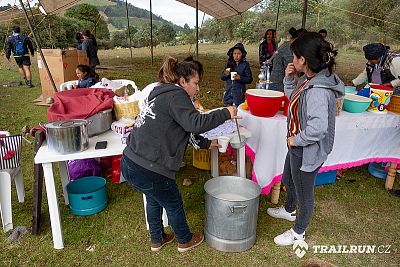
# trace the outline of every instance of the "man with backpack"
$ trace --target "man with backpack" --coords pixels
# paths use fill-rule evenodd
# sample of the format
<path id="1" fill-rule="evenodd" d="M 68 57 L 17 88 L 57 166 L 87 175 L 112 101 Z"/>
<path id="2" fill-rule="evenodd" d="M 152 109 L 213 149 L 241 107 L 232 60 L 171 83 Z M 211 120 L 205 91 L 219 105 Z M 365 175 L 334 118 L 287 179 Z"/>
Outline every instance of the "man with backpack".
<path id="1" fill-rule="evenodd" d="M 24 34 L 20 34 L 20 26 L 14 26 L 12 35 L 8 37 L 6 45 L 6 57 L 10 62 L 11 51 L 15 60 L 19 68 L 20 74 L 24 78 L 26 85 L 30 88 L 34 87 L 32 83 L 32 80 L 30 67 L 31 63 L 29 53 L 30 51 L 31 56 L 34 56 L 34 49 L 32 43 L 28 37 Z"/>

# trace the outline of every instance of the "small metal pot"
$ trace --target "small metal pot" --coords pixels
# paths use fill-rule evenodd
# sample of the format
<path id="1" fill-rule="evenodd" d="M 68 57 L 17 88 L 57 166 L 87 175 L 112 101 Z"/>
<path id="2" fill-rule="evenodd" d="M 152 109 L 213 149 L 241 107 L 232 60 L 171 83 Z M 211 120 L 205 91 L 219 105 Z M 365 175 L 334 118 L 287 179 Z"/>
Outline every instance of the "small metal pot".
<path id="1" fill-rule="evenodd" d="M 51 150 L 61 154 L 67 154 L 79 152 L 86 150 L 89 146 L 88 128 L 88 124 L 87 120 L 75 119 L 73 120 L 69 120 L 59 121 L 48 123 L 44 125 L 47 137 L 47 142 L 49 150 Z"/>
<path id="2" fill-rule="evenodd" d="M 109 130 L 110 130 L 111 125 L 112 121 L 112 109 L 108 109 L 99 112 L 92 116 L 88 118 L 87 117 L 88 125 L 88 131 L 89 137 L 91 137 L 100 134 Z"/>

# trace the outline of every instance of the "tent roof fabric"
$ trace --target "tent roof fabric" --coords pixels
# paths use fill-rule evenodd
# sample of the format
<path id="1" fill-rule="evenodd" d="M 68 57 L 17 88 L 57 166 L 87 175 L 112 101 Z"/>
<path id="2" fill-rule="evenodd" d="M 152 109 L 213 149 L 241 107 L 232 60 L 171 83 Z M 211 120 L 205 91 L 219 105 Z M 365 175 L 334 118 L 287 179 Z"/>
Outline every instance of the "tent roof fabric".
<path id="1" fill-rule="evenodd" d="M 65 10 L 79 3 L 82 0 L 65 0 L 61 1 L 49 0 L 40 0 L 39 2 L 44 9 L 48 15 L 64 15 Z M 18 0 L 15 6 L 0 12 L 0 22 L 4 22 L 11 21 L 17 19 L 25 18 L 24 14 Z M 41 13 L 37 9 L 32 7 L 32 11 L 36 14 Z"/>
<path id="2" fill-rule="evenodd" d="M 263 0 L 198 0 L 198 8 L 203 12 L 218 19 L 224 18 L 241 14 L 257 4 Z M 192 7 L 196 9 L 196 0 L 176 0 L 179 2 L 183 3 Z"/>
<path id="3" fill-rule="evenodd" d="M 43 7 L 47 14 L 49 14 L 56 15 L 54 14 L 60 15 L 64 14 L 64 11 L 69 8 L 77 4 L 79 4 L 80 0 L 65 0 L 61 1 L 47 0 L 39 0 L 40 3 L 42 7 Z"/>
<path id="4" fill-rule="evenodd" d="M 198 0 L 198 6 L 199 10 L 217 19 L 219 19 L 242 14 L 244 12 L 255 5 L 263 0 Z M 62 15 L 65 10 L 77 4 L 79 4 L 80 0 L 64 0 L 60 1 L 52 0 L 38 0 L 48 15 L 49 14 Z M 6 21 L 17 17 L 21 17 L 23 14 L 20 9 L 15 9 L 7 11 L 0 12 L 0 21 Z M 196 9 L 196 0 L 177 0 L 177 1 L 190 6 Z"/>

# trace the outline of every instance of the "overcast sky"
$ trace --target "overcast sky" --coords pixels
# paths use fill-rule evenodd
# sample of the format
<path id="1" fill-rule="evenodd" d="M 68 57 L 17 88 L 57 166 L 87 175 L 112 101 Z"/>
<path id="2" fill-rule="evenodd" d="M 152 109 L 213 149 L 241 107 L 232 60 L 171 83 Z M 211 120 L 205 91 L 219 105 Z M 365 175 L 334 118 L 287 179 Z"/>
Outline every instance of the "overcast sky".
<path id="1" fill-rule="evenodd" d="M 174 0 L 152 0 L 152 7 L 153 13 L 162 16 L 163 18 L 176 24 L 182 26 L 186 23 L 192 28 L 196 25 L 196 9 L 189 6 Z M 134 6 L 149 10 L 150 8 L 149 4 L 149 0 L 128 0 L 128 2 L 134 5 Z M 199 11 L 199 25 L 200 27 L 203 17 L 203 12 Z M 205 20 L 211 16 L 206 15 Z"/>
<path id="2" fill-rule="evenodd" d="M 152 0 L 152 5 L 153 13 L 158 15 L 165 19 L 174 23 L 178 25 L 182 26 L 186 23 L 192 28 L 196 25 L 196 14 L 195 9 L 191 7 L 174 0 Z M 149 0 L 128 0 L 128 3 L 130 3 L 137 7 L 149 10 L 150 8 Z M 4 6 L 8 4 L 14 5 L 15 0 L 0 0 L 0 6 Z M 203 17 L 203 12 L 199 11 L 199 25 L 200 27 Z M 211 16 L 206 15 L 205 20 Z M 15 1 L 19 4 L 19 0 Z"/>

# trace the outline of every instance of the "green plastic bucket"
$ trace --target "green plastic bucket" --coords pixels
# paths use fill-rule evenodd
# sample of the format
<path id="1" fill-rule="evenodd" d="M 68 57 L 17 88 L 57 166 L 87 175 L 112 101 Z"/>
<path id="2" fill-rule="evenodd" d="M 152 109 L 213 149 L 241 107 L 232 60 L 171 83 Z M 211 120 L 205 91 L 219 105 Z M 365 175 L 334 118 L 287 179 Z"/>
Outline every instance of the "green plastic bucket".
<path id="1" fill-rule="evenodd" d="M 78 179 L 71 182 L 67 185 L 67 189 L 69 200 L 70 209 L 73 214 L 81 216 L 91 215 L 97 213 L 101 211 L 107 207 L 107 202 L 106 181 L 104 178 L 95 176 L 90 176 Z"/>

